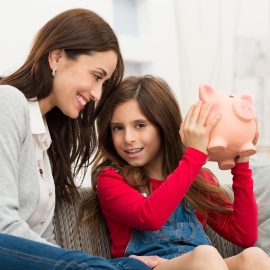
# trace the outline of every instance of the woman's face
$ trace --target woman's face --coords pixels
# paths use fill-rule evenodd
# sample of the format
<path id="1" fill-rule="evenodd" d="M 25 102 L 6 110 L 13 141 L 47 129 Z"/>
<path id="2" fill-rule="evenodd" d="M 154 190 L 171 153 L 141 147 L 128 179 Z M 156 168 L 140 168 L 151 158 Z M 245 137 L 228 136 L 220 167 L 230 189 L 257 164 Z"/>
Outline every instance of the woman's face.
<path id="1" fill-rule="evenodd" d="M 43 115 L 51 109 L 56 106 L 66 115 L 73 119 L 78 117 L 79 113 L 90 100 L 98 101 L 101 97 L 102 87 L 103 83 L 110 78 L 116 67 L 117 63 L 117 55 L 115 51 L 100 52 L 96 52 L 91 55 L 81 55 L 75 60 L 69 60 L 66 56 L 65 52 L 63 50 L 59 51 L 55 51 L 55 56 L 52 51 L 51 54 L 52 60 L 50 64 L 51 69 L 56 68 L 56 73 L 53 79 L 53 90 L 49 97 L 39 103 L 43 114 Z"/>

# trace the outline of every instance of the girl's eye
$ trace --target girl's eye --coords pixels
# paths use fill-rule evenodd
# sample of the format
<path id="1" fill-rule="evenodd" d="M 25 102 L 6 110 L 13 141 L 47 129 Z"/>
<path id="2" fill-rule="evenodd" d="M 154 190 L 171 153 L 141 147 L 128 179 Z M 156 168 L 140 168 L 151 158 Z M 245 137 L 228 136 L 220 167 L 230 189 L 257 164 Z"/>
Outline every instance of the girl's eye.
<path id="1" fill-rule="evenodd" d="M 118 131 L 122 130 L 122 127 L 118 126 L 114 126 L 116 127 L 112 127 L 112 131 Z"/>
<path id="2" fill-rule="evenodd" d="M 146 126 L 146 124 L 142 123 L 140 123 L 136 125 L 136 128 L 142 128 Z"/>
<path id="3" fill-rule="evenodd" d="M 231 98 L 234 98 L 234 95 L 230 94 L 227 95 Z"/>

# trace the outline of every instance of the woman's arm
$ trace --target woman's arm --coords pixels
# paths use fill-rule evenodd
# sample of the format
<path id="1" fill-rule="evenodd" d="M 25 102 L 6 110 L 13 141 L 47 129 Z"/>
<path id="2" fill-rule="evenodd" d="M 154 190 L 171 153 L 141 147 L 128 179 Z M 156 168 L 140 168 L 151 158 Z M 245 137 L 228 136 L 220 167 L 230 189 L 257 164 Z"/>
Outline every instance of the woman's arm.
<path id="1" fill-rule="evenodd" d="M 0 199 L 0 232 L 14 235 L 41 242 L 48 243 L 46 240 L 30 229 L 26 221 L 35 208 L 39 197 L 39 187 L 32 143 L 32 136 L 30 127 L 28 103 L 23 94 L 15 88 L 10 86 L 0 86 Z"/>

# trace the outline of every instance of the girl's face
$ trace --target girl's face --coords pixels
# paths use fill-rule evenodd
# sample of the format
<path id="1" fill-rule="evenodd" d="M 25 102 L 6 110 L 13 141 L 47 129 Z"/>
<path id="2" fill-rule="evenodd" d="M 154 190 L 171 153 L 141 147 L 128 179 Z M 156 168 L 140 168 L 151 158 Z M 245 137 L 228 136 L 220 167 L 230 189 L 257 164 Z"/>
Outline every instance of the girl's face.
<path id="1" fill-rule="evenodd" d="M 96 52 L 91 55 L 81 55 L 74 61 L 67 58 L 63 50 L 56 50 L 55 52 L 51 52 L 51 60 L 50 65 L 51 69 L 56 68 L 56 73 L 53 82 L 53 90 L 49 97 L 40 101 L 40 106 L 43 115 L 51 109 L 56 106 L 66 115 L 72 118 L 78 118 L 79 113 L 90 100 L 98 101 L 101 95 L 103 83 L 110 78 L 116 67 L 117 63 L 117 55 L 114 51 L 100 52 Z"/>
<path id="2" fill-rule="evenodd" d="M 136 100 L 131 100 L 118 106 L 117 106 L 112 115 L 110 125 L 113 143 L 117 152 L 126 162 L 132 166 L 137 167 L 143 166 L 147 169 L 151 176 L 161 180 L 162 175 L 156 175 L 161 171 L 163 156 L 161 145 L 161 140 L 158 129 L 150 122 L 148 120 L 141 111 Z"/>

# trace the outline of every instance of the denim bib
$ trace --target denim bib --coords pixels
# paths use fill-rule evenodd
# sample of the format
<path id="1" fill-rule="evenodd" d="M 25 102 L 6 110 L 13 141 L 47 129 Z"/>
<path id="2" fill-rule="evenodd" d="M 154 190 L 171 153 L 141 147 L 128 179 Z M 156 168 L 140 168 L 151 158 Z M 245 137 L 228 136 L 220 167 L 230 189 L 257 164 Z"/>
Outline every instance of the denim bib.
<path id="1" fill-rule="evenodd" d="M 205 233 L 201 224 L 198 220 L 195 214 L 195 208 L 184 199 L 177 208 L 165 224 L 160 230 L 152 231 L 145 231 L 133 229 L 131 238 L 128 244 L 125 252 L 125 256 L 133 255 L 156 255 L 166 259 L 169 259 L 180 256 L 192 250 L 197 246 L 202 245 L 212 245 L 211 241 Z"/>

